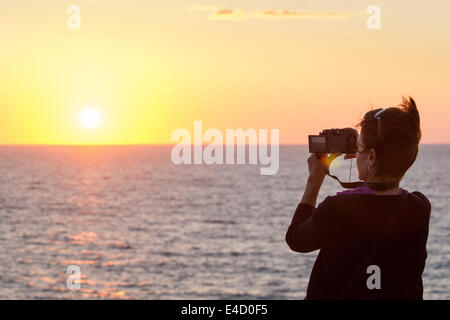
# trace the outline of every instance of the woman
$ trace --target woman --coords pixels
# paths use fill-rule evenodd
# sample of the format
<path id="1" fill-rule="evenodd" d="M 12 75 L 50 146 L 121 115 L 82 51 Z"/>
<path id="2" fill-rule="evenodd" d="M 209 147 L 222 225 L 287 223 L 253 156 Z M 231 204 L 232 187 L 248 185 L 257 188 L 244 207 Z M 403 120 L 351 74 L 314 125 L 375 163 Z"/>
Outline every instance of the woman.
<path id="1" fill-rule="evenodd" d="M 329 196 L 315 208 L 317 196 L 325 176 L 324 158 L 318 159 L 312 154 L 308 159 L 309 175 L 303 196 L 286 234 L 286 242 L 293 251 L 305 253 L 320 249 L 310 277 L 306 299 L 423 299 L 422 274 L 427 256 L 426 247 L 431 206 L 427 198 L 420 192 L 409 192 L 398 187 L 378 191 L 363 187 L 341 192 L 334 196 Z M 392 183 L 399 182 L 405 173 L 415 161 L 421 136 L 419 112 L 413 99 L 404 99 L 401 108 L 378 109 L 367 112 L 358 126 L 362 128 L 358 140 L 358 152 L 353 155 L 346 155 L 346 158 L 356 157 L 359 179 L 369 183 Z"/>

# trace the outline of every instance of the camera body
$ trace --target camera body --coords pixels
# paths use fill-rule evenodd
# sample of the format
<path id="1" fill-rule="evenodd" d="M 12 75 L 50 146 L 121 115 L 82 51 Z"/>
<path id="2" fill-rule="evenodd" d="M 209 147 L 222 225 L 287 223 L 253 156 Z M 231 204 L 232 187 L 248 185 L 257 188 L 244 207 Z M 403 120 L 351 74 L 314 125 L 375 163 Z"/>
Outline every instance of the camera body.
<path id="1" fill-rule="evenodd" d="M 357 143 L 358 133 L 356 129 L 350 128 L 346 128 L 342 129 L 328 129 L 324 130 L 318 135 L 308 135 L 309 145 L 309 153 L 339 153 L 346 154 L 355 153 L 357 150 Z"/>

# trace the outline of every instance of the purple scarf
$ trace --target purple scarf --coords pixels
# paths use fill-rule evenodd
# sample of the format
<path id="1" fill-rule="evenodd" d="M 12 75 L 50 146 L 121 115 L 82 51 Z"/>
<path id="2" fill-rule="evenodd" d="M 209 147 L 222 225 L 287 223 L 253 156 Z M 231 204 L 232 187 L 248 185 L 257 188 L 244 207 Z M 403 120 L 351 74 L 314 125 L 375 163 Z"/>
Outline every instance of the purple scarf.
<path id="1" fill-rule="evenodd" d="M 343 191 L 341 192 L 337 192 L 337 195 L 350 194 L 371 194 L 375 195 L 377 193 L 371 189 L 367 187 L 356 187 L 358 188 Z M 401 189 L 399 193 L 400 194 L 402 194 L 403 191 L 407 191 L 403 189 Z"/>

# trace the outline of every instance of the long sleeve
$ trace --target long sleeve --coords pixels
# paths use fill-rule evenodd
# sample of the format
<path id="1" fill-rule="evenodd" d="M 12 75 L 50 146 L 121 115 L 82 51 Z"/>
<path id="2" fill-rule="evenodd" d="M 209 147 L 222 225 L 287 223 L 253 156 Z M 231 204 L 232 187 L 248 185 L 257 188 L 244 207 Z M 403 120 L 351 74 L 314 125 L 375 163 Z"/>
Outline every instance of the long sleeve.
<path id="1" fill-rule="evenodd" d="M 301 203 L 298 205 L 286 234 L 285 238 L 287 243 L 291 250 L 304 253 L 314 251 L 321 248 L 323 244 L 323 236 L 326 228 L 322 222 L 329 209 L 327 209 L 327 198 L 316 208 L 308 204 Z"/>
<path id="2" fill-rule="evenodd" d="M 360 193 L 332 195 L 326 198 L 315 208 L 307 204 L 298 204 L 286 234 L 286 242 L 293 251 L 305 253 L 320 249 L 310 276 L 306 298 L 310 300 L 327 299 L 422 299 L 423 293 L 422 276 L 427 256 L 426 246 L 428 233 L 431 204 L 425 196 L 417 192 L 409 193 L 405 190 L 401 195 L 377 195 Z M 371 265 L 378 265 L 382 271 L 382 290 L 371 290 L 366 285 L 367 279 L 366 268 Z M 405 206 L 400 207 L 405 199 L 407 195 Z"/>

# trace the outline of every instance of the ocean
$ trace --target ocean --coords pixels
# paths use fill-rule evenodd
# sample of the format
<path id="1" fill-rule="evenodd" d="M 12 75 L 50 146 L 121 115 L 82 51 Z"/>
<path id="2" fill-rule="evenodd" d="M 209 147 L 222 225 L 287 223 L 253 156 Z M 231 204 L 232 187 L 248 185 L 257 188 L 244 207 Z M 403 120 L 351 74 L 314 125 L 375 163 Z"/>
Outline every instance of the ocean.
<path id="1" fill-rule="evenodd" d="M 306 146 L 281 146 L 279 173 L 271 176 L 262 176 L 257 165 L 173 165 L 170 156 L 171 146 L 107 146 L 99 147 L 77 146 L 0 146 L 0 299 L 303 299 L 312 267 L 318 252 L 300 254 L 290 251 L 285 243 L 284 236 L 304 188 L 307 170 L 306 159 L 308 155 Z M 449 226 L 449 207 L 450 185 L 448 178 L 450 145 L 421 145 L 417 161 L 402 180 L 401 186 L 411 192 L 417 190 L 425 194 L 432 203 L 427 263 L 423 275 L 424 299 L 450 299 Z M 80 289 L 69 289 L 67 267 L 77 265 L 81 274 Z M 342 190 L 335 180 L 327 177 L 319 195 L 319 202 L 327 196 Z M 350 160 L 340 160 L 331 168 L 344 179 L 348 180 Z M 352 181 L 357 177 L 353 161 Z"/>

